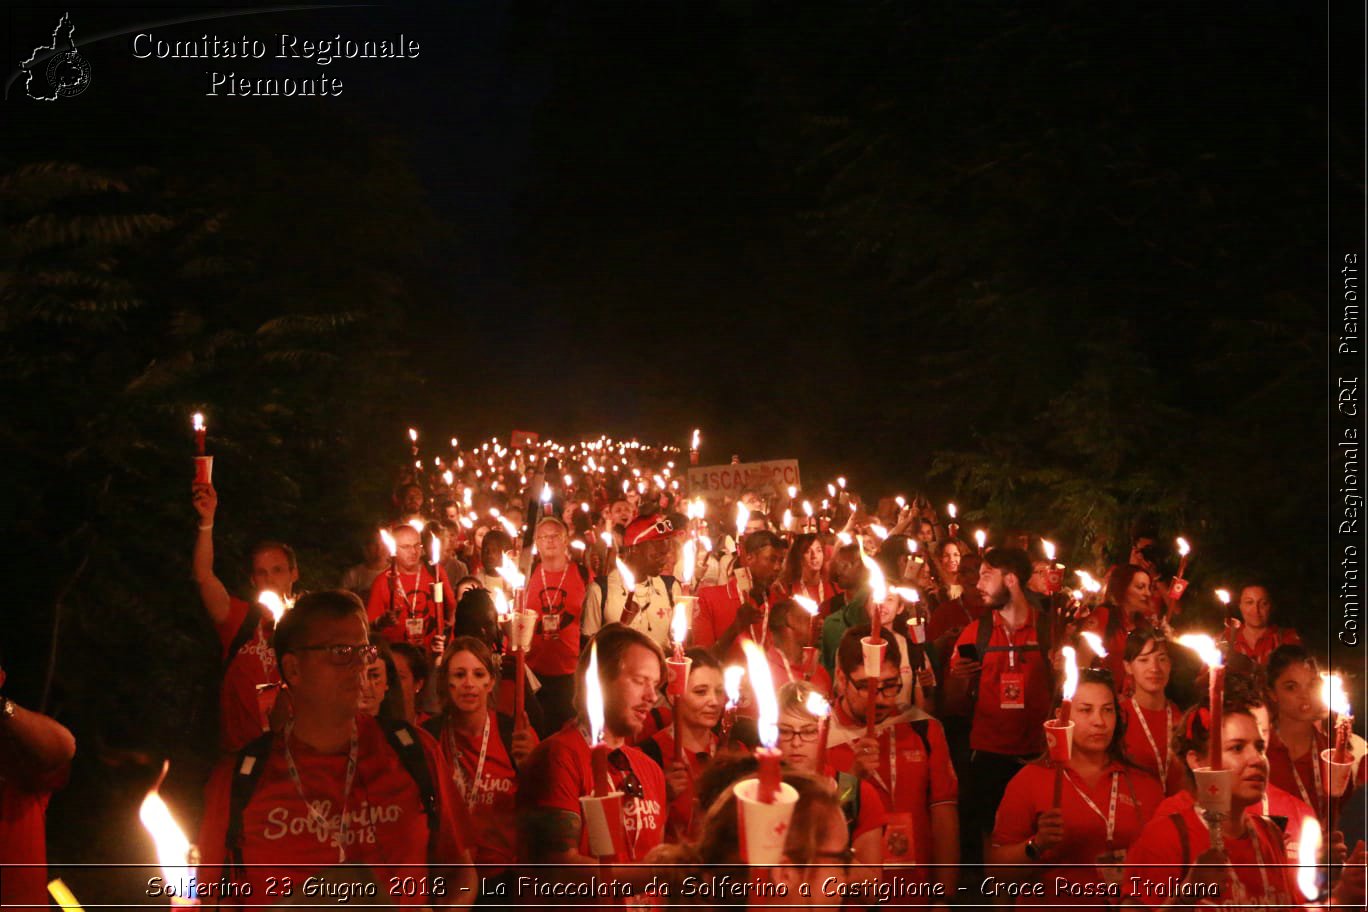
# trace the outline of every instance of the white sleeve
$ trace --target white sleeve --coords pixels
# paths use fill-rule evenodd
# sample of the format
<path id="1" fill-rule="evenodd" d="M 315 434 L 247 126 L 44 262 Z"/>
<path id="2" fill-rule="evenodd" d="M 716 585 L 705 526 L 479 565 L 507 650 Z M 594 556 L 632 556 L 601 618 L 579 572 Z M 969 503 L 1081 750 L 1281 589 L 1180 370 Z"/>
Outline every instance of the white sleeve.
<path id="1" fill-rule="evenodd" d="M 603 587 L 595 580 L 591 580 L 587 586 L 581 621 L 581 634 L 585 637 L 591 637 L 596 634 L 603 625 L 603 610 L 602 599 Z"/>

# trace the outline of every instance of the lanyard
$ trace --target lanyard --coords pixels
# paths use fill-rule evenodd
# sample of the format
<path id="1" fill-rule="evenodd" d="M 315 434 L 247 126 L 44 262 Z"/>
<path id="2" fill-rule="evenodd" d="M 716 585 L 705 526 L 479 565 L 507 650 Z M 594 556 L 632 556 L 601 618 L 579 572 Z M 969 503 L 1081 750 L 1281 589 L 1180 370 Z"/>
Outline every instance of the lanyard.
<path id="1" fill-rule="evenodd" d="M 825 590 L 824 583 L 819 578 L 817 589 L 817 595 L 815 600 L 819 607 L 825 602 Z M 806 585 L 802 583 L 800 578 L 799 585 L 804 593 L 811 597 L 811 591 Z"/>
<path id="2" fill-rule="evenodd" d="M 1322 795 L 1322 784 L 1320 770 L 1320 763 L 1319 738 L 1313 730 L 1312 746 L 1311 750 L 1312 760 L 1313 782 L 1316 799 Z M 1318 805 L 1308 793 L 1298 772 L 1296 762 L 1291 756 L 1290 749 L 1287 749 L 1289 763 L 1296 784 L 1305 802 L 1314 808 Z M 1284 748 L 1287 748 L 1284 741 Z"/>
<path id="3" fill-rule="evenodd" d="M 349 823 L 347 809 L 357 766 L 358 752 L 358 730 L 356 724 L 353 720 L 340 815 L 335 839 L 338 847 L 338 864 L 346 861 L 345 849 L 347 829 Z M 284 750 L 288 773 L 301 800 L 307 809 L 309 817 L 319 828 L 325 836 L 332 827 L 313 801 L 311 803 L 305 795 L 301 779 L 290 748 L 290 742 L 293 731 L 293 720 L 286 727 L 284 733 L 285 746 Z"/>
<path id="4" fill-rule="evenodd" d="M 889 794 L 889 807 L 893 807 L 896 800 L 896 793 L 898 780 L 896 734 L 895 726 L 885 726 L 876 736 L 881 738 L 884 734 L 888 734 L 888 762 L 891 785 L 885 782 L 880 771 L 874 770 L 873 777 L 875 782 Z"/>
<path id="5" fill-rule="evenodd" d="M 1173 726 L 1172 711 L 1172 706 L 1166 702 L 1165 709 L 1165 747 L 1164 756 L 1160 756 L 1158 746 L 1145 717 L 1144 713 L 1132 695 L 1130 699 L 1143 732 L 1159 764 L 1159 773 L 1161 781 L 1167 776 L 1171 759 L 1171 735 Z"/>
<path id="6" fill-rule="evenodd" d="M 1246 820 L 1246 831 L 1249 835 L 1255 859 L 1255 864 L 1260 876 L 1262 887 L 1262 901 L 1268 902 L 1274 899 L 1260 844 L 1259 834 L 1250 821 Z M 1241 890 L 1245 889 L 1241 883 Z M 1236 880 L 1240 880 L 1237 875 Z"/>
<path id="7" fill-rule="evenodd" d="M 1104 815 L 1092 799 L 1078 784 L 1075 780 L 1076 774 L 1071 770 L 1065 769 L 1066 777 L 1084 803 L 1105 822 L 1107 849 L 1111 850 L 1113 844 L 1116 822 L 1116 811 L 1119 789 L 1120 771 L 1113 771 L 1108 813 Z"/>
<path id="8" fill-rule="evenodd" d="M 539 568 L 543 593 L 551 589 L 547 581 L 544 563 Z M 563 591 L 563 585 L 569 570 L 569 564 L 567 563 L 555 588 Z M 545 606 L 545 597 L 543 594 L 543 606 Z"/>
<path id="9" fill-rule="evenodd" d="M 789 661 L 782 651 L 776 649 L 783 664 L 786 677 L 786 683 L 791 682 L 795 680 Z"/>
<path id="10" fill-rule="evenodd" d="M 473 808 L 474 801 L 480 787 L 482 772 L 486 761 L 491 729 L 490 717 L 487 711 L 483 730 L 481 747 L 471 783 L 467 786 L 461 761 L 464 753 L 456 747 L 454 730 L 451 735 L 452 751 L 452 775 L 468 809 Z"/>
<path id="11" fill-rule="evenodd" d="M 410 597 L 402 582 L 402 574 L 396 569 L 394 575 L 395 587 L 406 609 L 406 613 L 412 614 L 416 612 L 417 598 L 421 582 L 421 567 L 415 574 L 415 581 L 413 597 Z"/>

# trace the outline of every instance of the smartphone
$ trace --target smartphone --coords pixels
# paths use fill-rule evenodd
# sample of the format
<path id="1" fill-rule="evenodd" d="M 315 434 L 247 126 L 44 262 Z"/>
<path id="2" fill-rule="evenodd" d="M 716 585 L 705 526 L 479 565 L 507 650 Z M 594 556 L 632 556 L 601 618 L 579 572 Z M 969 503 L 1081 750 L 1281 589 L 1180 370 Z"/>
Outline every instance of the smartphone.
<path id="1" fill-rule="evenodd" d="M 979 656 L 976 644 L 966 643 L 957 646 L 957 653 L 960 659 L 965 661 L 974 662 L 979 661 Z"/>

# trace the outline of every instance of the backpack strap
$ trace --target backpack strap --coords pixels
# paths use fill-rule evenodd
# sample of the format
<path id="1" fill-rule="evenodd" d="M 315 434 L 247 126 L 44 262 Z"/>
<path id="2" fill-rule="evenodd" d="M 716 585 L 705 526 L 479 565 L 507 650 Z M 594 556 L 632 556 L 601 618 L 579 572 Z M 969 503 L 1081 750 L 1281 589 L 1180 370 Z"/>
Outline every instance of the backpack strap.
<path id="1" fill-rule="evenodd" d="M 928 718 L 917 719 L 911 720 L 910 725 L 913 730 L 919 737 L 922 741 L 929 760 L 932 750 L 932 743 L 929 737 L 930 719 Z"/>
<path id="2" fill-rule="evenodd" d="M 1192 861 L 1190 837 L 1182 814 L 1174 813 L 1169 817 L 1178 833 L 1178 842 L 1180 847 L 1181 869 L 1178 876 L 1180 880 L 1186 877 Z"/>
<path id="3" fill-rule="evenodd" d="M 263 615 L 261 607 L 255 604 L 248 603 L 248 607 L 242 622 L 229 644 L 223 664 L 223 672 L 227 670 L 241 649 L 255 636 Z"/>
<path id="4" fill-rule="evenodd" d="M 666 766 L 660 746 L 653 737 L 642 742 L 638 745 L 642 752 L 646 755 L 664 770 Z"/>
<path id="5" fill-rule="evenodd" d="M 243 836 L 243 817 L 246 807 L 253 795 L 270 753 L 275 733 L 268 731 L 249 743 L 237 754 L 236 763 L 230 784 L 229 809 L 225 843 L 228 865 L 228 877 L 235 879 L 245 877 L 246 873 L 242 852 Z"/>
<path id="6" fill-rule="evenodd" d="M 440 808 L 430 769 L 416 729 L 404 721 L 389 721 L 384 724 L 386 739 L 399 758 L 402 765 L 417 785 L 428 821 L 429 833 L 429 860 L 436 842 L 440 826 Z"/>

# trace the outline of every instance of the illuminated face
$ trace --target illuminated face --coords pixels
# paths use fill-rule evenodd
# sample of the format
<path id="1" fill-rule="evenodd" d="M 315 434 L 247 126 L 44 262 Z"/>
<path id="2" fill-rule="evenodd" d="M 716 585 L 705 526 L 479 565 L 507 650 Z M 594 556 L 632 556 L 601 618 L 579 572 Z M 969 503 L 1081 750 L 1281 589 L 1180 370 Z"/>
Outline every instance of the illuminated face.
<path id="1" fill-rule="evenodd" d="M 1231 804 L 1237 812 L 1262 800 L 1268 785 L 1268 763 L 1266 755 L 1266 741 L 1253 717 L 1244 713 L 1230 713 L 1223 716 L 1223 765 L 1232 775 Z M 1186 759 L 1190 768 L 1201 768 L 1207 766 L 1207 757 L 1190 750 Z"/>
<path id="2" fill-rule="evenodd" d="M 928 521 L 923 520 L 920 524 L 918 534 L 918 539 L 925 545 L 929 545 L 934 541 L 935 531 L 933 524 Z"/>
<path id="3" fill-rule="evenodd" d="M 986 561 L 981 565 L 978 584 L 976 588 L 986 607 L 995 608 L 1007 604 L 1010 598 L 1010 593 L 1005 584 L 1003 570 L 990 566 Z"/>
<path id="4" fill-rule="evenodd" d="M 1158 640 L 1150 639 L 1133 661 L 1124 663 L 1125 671 L 1135 682 L 1137 689 L 1149 694 L 1160 693 L 1167 687 L 1171 672 L 1171 662 L 1167 647 Z"/>
<path id="5" fill-rule="evenodd" d="M 543 560 L 558 561 L 565 556 L 567 547 L 567 537 L 565 532 L 560 526 L 553 522 L 545 522 L 538 526 L 535 540 L 539 555 Z"/>
<path id="6" fill-rule="evenodd" d="M 399 571 L 406 573 L 413 573 L 418 571 L 422 558 L 421 538 L 418 532 L 408 527 L 400 527 L 393 534 L 396 545 L 396 564 Z"/>
<path id="7" fill-rule="evenodd" d="M 358 705 L 361 713 L 372 716 L 377 715 L 389 685 L 386 666 L 383 659 L 378 659 L 366 665 L 362 675 Z"/>
<path id="8" fill-rule="evenodd" d="M 411 513 L 415 513 L 420 512 L 423 506 L 424 498 L 423 492 L 418 487 L 410 487 L 405 489 L 403 500 L 403 507 L 406 512 Z"/>
<path id="9" fill-rule="evenodd" d="M 281 657 L 282 668 L 297 706 L 319 707 L 333 716 L 350 718 L 356 714 L 363 686 L 362 681 L 366 666 L 358 653 L 349 660 L 340 662 L 323 647 L 344 645 L 362 647 L 368 645 L 368 623 L 359 612 L 352 616 L 320 620 L 310 625 L 309 635 L 300 643 L 300 649 Z"/>
<path id="10" fill-rule="evenodd" d="M 774 583 L 782 569 L 783 557 L 779 550 L 767 544 L 753 553 L 748 552 L 744 555 L 745 563 L 751 574 L 753 586 L 762 591 L 767 590 Z"/>
<path id="11" fill-rule="evenodd" d="M 455 525 L 459 520 L 459 508 L 454 504 L 447 504 L 444 508 L 443 516 L 446 522 Z"/>
<path id="12" fill-rule="evenodd" d="M 636 512 L 627 500 L 620 500 L 613 503 L 609 511 L 609 515 L 615 525 L 625 526 L 630 523 Z"/>
<path id="13" fill-rule="evenodd" d="M 819 751 L 818 737 L 821 723 L 806 712 L 793 708 L 784 708 L 779 717 L 779 748 L 782 752 L 782 762 L 785 767 L 803 772 L 814 773 L 820 772 L 816 768 Z"/>
<path id="14" fill-rule="evenodd" d="M 948 543 L 942 548 L 941 557 L 941 565 L 947 576 L 952 579 L 957 576 L 962 558 L 960 547 L 954 543 Z"/>
<path id="15" fill-rule="evenodd" d="M 298 569 L 290 566 L 289 559 L 285 552 L 277 548 L 268 548 L 253 556 L 251 576 L 253 587 L 259 592 L 267 589 L 284 597 L 291 596 L 294 584 L 298 581 Z"/>
<path id="16" fill-rule="evenodd" d="M 870 682 L 862 663 L 848 675 L 837 668 L 837 681 L 847 708 L 851 715 L 861 722 L 866 721 L 872 703 L 875 721 L 880 722 L 897 712 L 897 700 L 902 688 L 902 682 L 899 670 L 891 661 L 885 661 L 881 669 L 881 676 L 877 682 Z"/>
<path id="17" fill-rule="evenodd" d="M 822 544 L 819 539 L 815 539 L 803 555 L 803 565 L 805 570 L 815 573 L 820 572 L 823 566 L 825 558 L 825 552 Z"/>
<path id="18" fill-rule="evenodd" d="M 1271 600 L 1266 589 L 1261 586 L 1248 586 L 1241 591 L 1239 602 L 1239 609 L 1244 625 L 1254 629 L 1262 629 L 1267 626 L 1272 607 Z"/>
<path id="19" fill-rule="evenodd" d="M 1028 587 L 1031 591 L 1043 594 L 1048 592 L 1049 584 L 1049 563 L 1045 561 L 1033 561 L 1032 566 L 1032 574 L 1028 582 Z"/>
<path id="20" fill-rule="evenodd" d="M 1325 712 L 1320 695 L 1322 684 L 1315 666 L 1307 662 L 1294 662 L 1282 670 L 1276 680 L 1271 683 L 1270 691 L 1278 719 L 1305 722 L 1312 722 L 1321 718 Z"/>
<path id="21" fill-rule="evenodd" d="M 1150 607 L 1151 589 L 1151 581 L 1148 574 L 1138 571 L 1133 577 L 1126 591 L 1126 600 L 1125 609 L 1130 613 L 1146 613 Z"/>
<path id="22" fill-rule="evenodd" d="M 616 735 L 633 739 L 641 732 L 655 703 L 661 675 L 659 661 L 654 652 L 640 645 L 631 645 L 625 653 L 618 676 L 605 691 L 605 723 Z"/>
<path id="23" fill-rule="evenodd" d="M 1098 753 L 1106 751 L 1111 742 L 1116 726 L 1116 705 L 1114 696 L 1109 688 L 1099 683 L 1085 683 L 1078 686 L 1072 706 L 1070 719 L 1075 724 L 1074 743 L 1083 750 Z"/>
<path id="24" fill-rule="evenodd" d="M 465 714 L 472 714 L 487 705 L 496 683 L 495 679 L 488 669 L 473 653 L 466 651 L 455 654 L 448 663 L 447 678 L 447 690 L 452 707 Z"/>
<path id="25" fill-rule="evenodd" d="M 680 712 L 683 719 L 691 725 L 712 728 L 720 721 L 726 702 L 726 695 L 721 672 L 717 669 L 699 666 L 691 670 L 688 680 L 688 687 L 680 702 Z"/>

